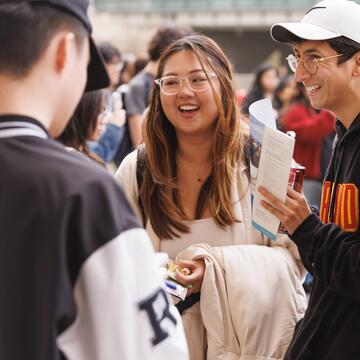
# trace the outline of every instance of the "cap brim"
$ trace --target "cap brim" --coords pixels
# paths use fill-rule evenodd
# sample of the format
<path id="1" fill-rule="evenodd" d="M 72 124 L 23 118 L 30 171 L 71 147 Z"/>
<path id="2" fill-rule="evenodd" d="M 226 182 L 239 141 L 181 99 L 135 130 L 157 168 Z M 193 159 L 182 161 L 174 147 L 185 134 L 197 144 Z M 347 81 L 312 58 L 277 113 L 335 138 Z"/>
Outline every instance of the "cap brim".
<path id="1" fill-rule="evenodd" d="M 89 40 L 90 46 L 90 62 L 88 66 L 87 75 L 88 75 L 87 80 L 85 91 L 89 91 L 101 89 L 106 88 L 110 85 L 110 81 L 101 55 L 98 50 L 92 38 L 90 36 Z"/>
<path id="2" fill-rule="evenodd" d="M 290 44 L 296 42 L 298 38 L 306 40 L 326 40 L 334 38 L 341 36 L 342 35 L 315 25 L 307 23 L 279 23 L 272 26 L 270 30 L 270 34 L 272 38 L 276 41 L 280 43 L 285 43 Z"/>

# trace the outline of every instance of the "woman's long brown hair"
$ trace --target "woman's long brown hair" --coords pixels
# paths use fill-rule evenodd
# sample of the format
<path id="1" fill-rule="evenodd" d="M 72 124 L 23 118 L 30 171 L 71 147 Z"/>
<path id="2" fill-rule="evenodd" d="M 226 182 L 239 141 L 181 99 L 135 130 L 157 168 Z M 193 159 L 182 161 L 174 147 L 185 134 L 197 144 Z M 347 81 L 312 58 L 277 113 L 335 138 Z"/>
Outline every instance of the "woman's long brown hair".
<path id="1" fill-rule="evenodd" d="M 180 51 L 186 50 L 194 52 L 200 62 L 203 69 L 209 68 L 216 73 L 220 86 L 220 96 L 216 93 L 212 84 L 209 79 L 219 112 L 219 116 L 214 133 L 212 148 L 212 169 L 209 179 L 203 186 L 198 199 L 198 211 L 200 215 L 207 205 L 217 225 L 222 228 L 237 222 L 233 212 L 233 202 L 231 196 L 232 185 L 234 181 L 235 170 L 243 156 L 243 142 L 240 128 L 239 111 L 236 104 L 232 73 L 230 64 L 220 47 L 211 39 L 202 35 L 191 35 L 176 41 L 165 50 L 160 60 L 156 78 L 161 77 L 166 63 L 170 56 Z M 187 233 L 190 229 L 183 220 L 188 220 L 180 204 L 176 176 L 176 162 L 177 140 L 175 129 L 164 114 L 160 100 L 160 90 L 157 86 L 152 89 L 149 109 L 143 131 L 146 150 L 146 161 L 140 191 L 141 200 L 144 210 L 145 222 L 149 220 L 157 236 L 161 239 L 166 239 L 180 236 L 180 233 Z"/>

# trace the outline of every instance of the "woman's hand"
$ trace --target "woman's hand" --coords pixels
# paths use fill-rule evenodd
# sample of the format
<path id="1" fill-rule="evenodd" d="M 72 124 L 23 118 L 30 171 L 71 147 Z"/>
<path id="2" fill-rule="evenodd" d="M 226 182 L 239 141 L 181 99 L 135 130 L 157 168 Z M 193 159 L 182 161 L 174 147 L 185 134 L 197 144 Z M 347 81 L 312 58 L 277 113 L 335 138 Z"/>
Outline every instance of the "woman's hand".
<path id="1" fill-rule="evenodd" d="M 200 291 L 205 271 L 205 261 L 202 259 L 198 260 L 180 260 L 178 263 L 178 267 L 176 270 L 176 280 L 182 284 L 187 286 L 191 285 L 188 291 L 187 296 Z"/>

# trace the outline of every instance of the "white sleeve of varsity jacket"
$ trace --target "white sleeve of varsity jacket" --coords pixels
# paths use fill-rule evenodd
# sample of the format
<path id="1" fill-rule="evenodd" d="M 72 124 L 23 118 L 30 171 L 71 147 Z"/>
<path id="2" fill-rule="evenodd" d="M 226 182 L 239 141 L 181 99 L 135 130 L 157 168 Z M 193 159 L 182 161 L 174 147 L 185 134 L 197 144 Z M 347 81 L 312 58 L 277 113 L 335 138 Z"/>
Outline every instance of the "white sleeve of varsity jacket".
<path id="1" fill-rule="evenodd" d="M 124 232 L 98 249 L 87 259 L 81 269 L 74 288 L 77 315 L 75 320 L 57 339 L 58 346 L 68 360 L 135 360 L 140 359 L 163 360 L 181 360 L 188 359 L 188 353 L 181 318 L 177 310 L 172 304 L 165 291 L 150 241 L 144 230 L 139 228 L 135 228 Z"/>

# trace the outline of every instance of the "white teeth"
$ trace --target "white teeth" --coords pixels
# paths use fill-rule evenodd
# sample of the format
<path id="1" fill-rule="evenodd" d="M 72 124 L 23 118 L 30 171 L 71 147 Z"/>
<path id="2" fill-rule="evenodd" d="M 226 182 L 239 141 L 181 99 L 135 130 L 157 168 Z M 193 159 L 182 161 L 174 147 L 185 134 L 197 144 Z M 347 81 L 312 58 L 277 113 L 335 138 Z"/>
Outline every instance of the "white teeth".
<path id="1" fill-rule="evenodd" d="M 309 93 L 315 91 L 321 87 L 318 85 L 313 85 L 311 86 L 307 86 L 306 88 Z"/>
<path id="2" fill-rule="evenodd" d="M 200 106 L 190 105 L 183 105 L 178 108 L 182 111 L 193 111 L 198 109 L 199 107 Z"/>

